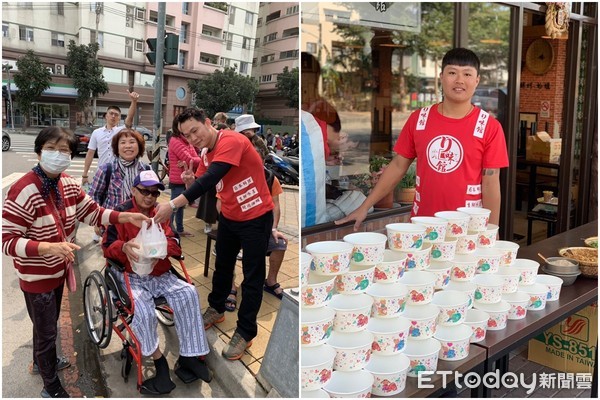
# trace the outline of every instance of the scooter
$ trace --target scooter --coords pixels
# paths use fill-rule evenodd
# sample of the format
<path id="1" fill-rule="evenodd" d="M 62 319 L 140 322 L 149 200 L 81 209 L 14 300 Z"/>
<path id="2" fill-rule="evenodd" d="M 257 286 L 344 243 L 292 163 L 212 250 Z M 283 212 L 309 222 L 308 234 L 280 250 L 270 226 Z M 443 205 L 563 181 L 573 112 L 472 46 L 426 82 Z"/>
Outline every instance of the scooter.
<path id="1" fill-rule="evenodd" d="M 265 167 L 269 169 L 278 179 L 282 183 L 293 185 L 299 185 L 299 176 L 298 172 L 292 165 L 290 161 L 287 161 L 272 151 L 266 156 L 265 162 Z M 297 162 L 296 164 L 296 168 L 299 168 Z"/>

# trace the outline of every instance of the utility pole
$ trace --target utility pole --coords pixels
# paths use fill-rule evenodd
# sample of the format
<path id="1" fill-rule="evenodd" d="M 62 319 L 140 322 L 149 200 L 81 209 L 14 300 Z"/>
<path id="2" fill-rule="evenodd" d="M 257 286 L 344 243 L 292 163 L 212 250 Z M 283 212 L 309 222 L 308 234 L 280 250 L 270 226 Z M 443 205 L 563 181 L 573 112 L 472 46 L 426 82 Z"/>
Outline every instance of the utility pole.
<path id="1" fill-rule="evenodd" d="M 160 138 L 162 115 L 163 72 L 164 66 L 165 35 L 166 13 L 166 2 L 158 2 L 157 42 L 156 51 L 156 61 L 154 86 L 155 90 L 154 101 L 154 120 L 153 124 L 152 153 L 151 163 L 153 171 L 158 172 L 158 161 L 160 149 L 158 145 Z"/>
<path id="2" fill-rule="evenodd" d="M 7 89 L 9 102 L 11 121 L 11 127 L 14 131 L 14 111 L 12 101 L 11 84 L 10 71 L 13 67 L 13 66 L 7 63 L 8 64 L 3 64 L 3 70 L 7 73 L 8 77 L 8 85 Z"/>
<path id="3" fill-rule="evenodd" d="M 102 12 L 102 3 L 100 2 L 96 2 L 96 9 L 95 7 L 96 16 L 95 35 L 96 41 L 99 45 L 99 26 L 100 16 Z M 92 121 L 92 123 L 94 126 L 97 118 L 97 98 L 93 96 L 92 102 L 93 116 Z M 95 55 L 95 58 L 97 61 L 98 57 L 98 50 Z"/>

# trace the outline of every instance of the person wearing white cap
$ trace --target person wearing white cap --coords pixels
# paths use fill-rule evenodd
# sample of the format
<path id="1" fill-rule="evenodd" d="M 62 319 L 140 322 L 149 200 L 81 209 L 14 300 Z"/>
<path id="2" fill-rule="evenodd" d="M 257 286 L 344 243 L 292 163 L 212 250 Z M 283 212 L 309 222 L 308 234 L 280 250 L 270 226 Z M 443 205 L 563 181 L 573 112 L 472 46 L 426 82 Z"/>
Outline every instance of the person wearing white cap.
<path id="1" fill-rule="evenodd" d="M 262 138 L 256 134 L 257 130 L 260 129 L 260 125 L 255 122 L 253 115 L 247 114 L 243 114 L 235 119 L 236 131 L 243 134 L 250 140 L 261 157 L 264 160 L 269 153 L 269 151 L 266 144 Z"/>

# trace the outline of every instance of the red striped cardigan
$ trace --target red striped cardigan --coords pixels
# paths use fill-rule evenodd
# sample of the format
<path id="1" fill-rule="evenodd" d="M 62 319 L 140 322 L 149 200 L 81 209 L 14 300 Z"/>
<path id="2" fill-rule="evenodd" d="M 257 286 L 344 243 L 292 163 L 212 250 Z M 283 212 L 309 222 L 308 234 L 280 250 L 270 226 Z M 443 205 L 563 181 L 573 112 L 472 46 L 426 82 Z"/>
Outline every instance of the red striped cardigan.
<path id="1" fill-rule="evenodd" d="M 58 257 L 49 255 L 40 256 L 38 250 L 40 242 L 62 242 L 62 231 L 56 221 L 54 205 L 46 203 L 41 194 L 41 181 L 34 172 L 30 171 L 11 186 L 6 196 L 2 212 L 2 252 L 13 258 L 22 291 L 40 293 L 51 291 L 64 282 L 66 263 Z M 63 173 L 60 178 L 59 187 L 65 208 L 61 215 L 67 241 L 75 243 L 76 220 L 94 226 L 113 224 L 118 221 L 119 212 L 102 208 L 84 193 L 75 178 Z"/>

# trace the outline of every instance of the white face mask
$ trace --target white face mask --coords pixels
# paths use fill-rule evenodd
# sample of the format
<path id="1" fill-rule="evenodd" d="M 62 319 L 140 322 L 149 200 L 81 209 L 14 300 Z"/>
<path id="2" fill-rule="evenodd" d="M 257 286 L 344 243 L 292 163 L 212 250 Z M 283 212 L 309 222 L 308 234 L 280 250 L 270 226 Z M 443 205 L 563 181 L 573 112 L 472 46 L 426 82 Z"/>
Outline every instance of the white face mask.
<path id="1" fill-rule="evenodd" d="M 52 174 L 59 174 L 67 169 L 71 164 L 71 155 L 64 154 L 57 150 L 42 150 L 40 162 L 41 167 L 46 171 Z"/>

